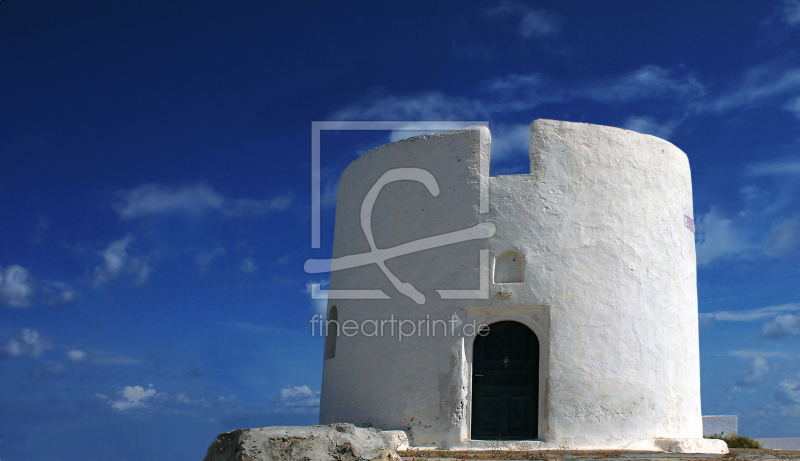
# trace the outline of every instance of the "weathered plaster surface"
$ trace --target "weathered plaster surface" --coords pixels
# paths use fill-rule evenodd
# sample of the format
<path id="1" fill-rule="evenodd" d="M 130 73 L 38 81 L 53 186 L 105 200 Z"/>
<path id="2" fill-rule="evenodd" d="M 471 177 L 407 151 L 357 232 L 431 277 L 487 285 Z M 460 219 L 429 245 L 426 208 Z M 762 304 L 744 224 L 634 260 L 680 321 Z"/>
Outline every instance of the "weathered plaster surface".
<path id="1" fill-rule="evenodd" d="M 461 323 L 517 320 L 534 330 L 541 344 L 539 442 L 526 442 L 545 448 L 619 448 L 640 444 L 663 449 L 655 440 L 699 439 L 694 451 L 703 451 L 700 390 L 694 234 L 684 226 L 684 216 L 692 217 L 691 180 L 687 155 L 665 140 L 616 128 L 538 119 L 531 126 L 531 174 L 489 177 L 490 131 L 482 127 L 418 137 L 383 146 L 354 161 L 340 178 L 333 257 L 370 251 L 359 221 L 362 198 L 379 177 L 390 168 L 417 167 L 431 172 L 439 183 L 441 193 L 434 198 L 422 184 L 406 181 L 386 185 L 375 205 L 371 225 L 379 249 L 492 221 L 497 229 L 492 238 L 459 243 L 391 259 L 385 265 L 402 280 L 412 283 L 427 299 L 421 306 L 399 293 L 374 264 L 331 273 L 331 289 L 382 289 L 392 300 L 331 300 L 338 309 L 340 322 L 350 318 L 359 323 L 370 319 L 445 320 L 455 314 Z M 359 335 L 338 337 L 336 356 L 324 362 L 320 423 L 347 422 L 408 431 L 412 445 L 469 446 L 470 442 L 472 336 L 424 335 L 399 340 L 398 335 Z M 524 283 L 490 284 L 489 299 L 442 300 L 436 289 L 478 289 L 480 250 L 489 250 L 491 260 L 511 250 L 525 257 Z M 707 450 L 719 450 L 712 441 Z"/>

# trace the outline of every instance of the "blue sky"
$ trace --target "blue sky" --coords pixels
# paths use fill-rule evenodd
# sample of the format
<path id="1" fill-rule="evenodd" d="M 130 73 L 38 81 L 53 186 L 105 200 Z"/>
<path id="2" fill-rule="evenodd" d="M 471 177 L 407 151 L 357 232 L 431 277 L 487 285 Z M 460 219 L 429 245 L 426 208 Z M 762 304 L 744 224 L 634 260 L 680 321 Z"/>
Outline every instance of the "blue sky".
<path id="1" fill-rule="evenodd" d="M 528 124 L 537 117 L 624 127 L 666 138 L 686 152 L 692 165 L 695 208 L 704 414 L 740 414 L 740 433 L 756 437 L 800 436 L 800 45 L 800 2 L 795 0 L 756 2 L 507 2 L 333 3 L 90 1 L 7 0 L 0 3 L 0 184 L 0 458 L 4 460 L 83 460 L 90 446 L 95 460 L 200 459 L 217 433 L 239 427 L 316 423 L 323 343 L 310 335 L 309 320 L 319 309 L 306 292 L 309 283 L 325 280 L 302 271 L 304 260 L 330 255 L 336 182 L 345 166 L 366 150 L 411 133 L 325 132 L 322 137 L 322 249 L 310 248 L 310 164 L 311 120 L 488 120 L 494 136 L 492 174 L 526 172 Z"/>

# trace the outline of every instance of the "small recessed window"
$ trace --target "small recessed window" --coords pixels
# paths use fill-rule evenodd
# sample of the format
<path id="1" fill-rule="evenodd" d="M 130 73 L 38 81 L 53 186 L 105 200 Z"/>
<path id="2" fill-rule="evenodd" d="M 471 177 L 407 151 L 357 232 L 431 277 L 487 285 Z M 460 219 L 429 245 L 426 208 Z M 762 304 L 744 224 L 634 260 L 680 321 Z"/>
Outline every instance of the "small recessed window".
<path id="1" fill-rule="evenodd" d="M 334 305 L 331 307 L 326 320 L 325 334 L 324 357 L 325 360 L 335 357 L 337 340 L 339 332 L 338 311 L 337 307 Z"/>
<path id="2" fill-rule="evenodd" d="M 497 258 L 495 264 L 494 279 L 495 283 L 520 283 L 524 281 L 524 273 L 525 265 L 524 258 L 521 254 L 514 252 L 507 252 Z"/>

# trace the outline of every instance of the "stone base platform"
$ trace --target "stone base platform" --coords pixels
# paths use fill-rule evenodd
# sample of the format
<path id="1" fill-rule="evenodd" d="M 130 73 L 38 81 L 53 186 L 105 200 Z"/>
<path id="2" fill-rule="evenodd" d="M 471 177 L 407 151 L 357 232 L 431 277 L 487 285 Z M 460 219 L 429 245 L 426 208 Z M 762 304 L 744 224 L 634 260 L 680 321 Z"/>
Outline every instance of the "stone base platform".
<path id="1" fill-rule="evenodd" d="M 630 451 L 600 450 L 581 451 L 567 450 L 510 451 L 500 450 L 469 450 L 465 451 L 425 449 L 411 449 L 398 452 L 404 461 L 415 461 L 419 460 L 430 461 L 481 460 L 509 461 L 514 460 L 547 461 L 577 461 L 592 460 L 615 461 L 689 461 L 694 460 L 713 461 L 800 461 L 800 451 L 791 451 L 760 449 L 730 449 L 729 454 L 702 454 L 662 453 Z"/>

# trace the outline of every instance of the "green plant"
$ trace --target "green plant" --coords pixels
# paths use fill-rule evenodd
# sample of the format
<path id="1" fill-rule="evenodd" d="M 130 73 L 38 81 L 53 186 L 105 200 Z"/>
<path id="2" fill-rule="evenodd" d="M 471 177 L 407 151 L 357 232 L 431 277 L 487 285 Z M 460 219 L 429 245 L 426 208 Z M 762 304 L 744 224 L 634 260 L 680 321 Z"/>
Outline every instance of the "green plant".
<path id="1" fill-rule="evenodd" d="M 723 431 L 722 433 L 706 436 L 704 438 L 717 439 L 722 440 L 726 442 L 729 448 L 762 448 L 762 443 L 754 439 L 745 436 L 735 435 L 737 434 L 725 436 Z"/>

